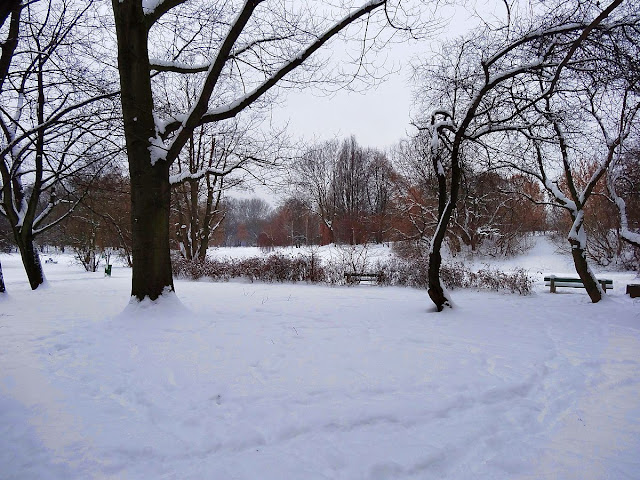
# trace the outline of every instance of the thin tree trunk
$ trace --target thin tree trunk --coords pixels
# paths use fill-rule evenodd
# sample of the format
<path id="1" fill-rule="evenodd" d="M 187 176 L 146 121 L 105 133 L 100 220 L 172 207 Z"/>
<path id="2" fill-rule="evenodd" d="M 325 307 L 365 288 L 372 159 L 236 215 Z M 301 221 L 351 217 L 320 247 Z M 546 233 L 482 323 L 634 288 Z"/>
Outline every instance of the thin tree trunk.
<path id="1" fill-rule="evenodd" d="M 443 211 L 437 228 L 431 243 L 431 250 L 429 255 L 428 278 L 428 292 L 429 296 L 435 305 L 438 312 L 442 311 L 445 306 L 450 305 L 450 301 L 445 294 L 440 277 L 440 269 L 442 261 L 441 250 L 445 235 L 447 226 L 449 222 L 453 209 L 452 203 L 448 203 Z"/>
<path id="2" fill-rule="evenodd" d="M 6 291 L 3 275 L 1 261 L 0 264 L 0 294 L 3 293 L 7 292 Z"/>
<path id="3" fill-rule="evenodd" d="M 442 311 L 444 307 L 448 302 L 448 300 L 445 295 L 440 279 L 439 273 L 442 259 L 439 248 L 437 251 L 434 251 L 429 254 L 428 281 L 428 292 L 429 296 L 435 305 L 438 312 Z"/>
<path id="4" fill-rule="evenodd" d="M 212 186 L 210 178 L 207 178 L 207 197 L 205 215 L 202 224 L 202 229 L 198 253 L 198 258 L 204 261 L 206 257 L 211 235 L 220 224 L 220 220 L 218 220 L 220 214 L 219 209 L 222 196 L 224 178 L 216 179 Z M 213 189 L 216 184 L 219 186 L 217 192 Z M 216 219 L 216 226 L 211 225 L 215 217 Z M 216 198 L 214 203 L 214 194 Z"/>
<path id="5" fill-rule="evenodd" d="M 123 2 L 112 0 L 118 41 L 118 58 L 123 116 L 131 185 L 132 253 L 133 258 L 132 295 L 141 300 L 148 296 L 153 301 L 165 292 L 174 290 L 171 267 L 169 237 L 170 191 L 168 161 L 157 158 L 152 164 L 150 139 L 156 136 L 153 114 L 153 101 L 149 71 L 147 28 L 141 2 Z"/>
<path id="6" fill-rule="evenodd" d="M 585 249 L 586 243 L 586 238 L 582 221 L 583 217 L 582 212 L 584 211 L 579 211 L 577 215 L 571 215 L 574 223 L 568 240 L 571 245 L 573 261 L 577 272 L 592 302 L 597 304 L 602 298 L 602 290 L 595 276 L 589 267 L 586 258 L 586 253 Z"/>
<path id="7" fill-rule="evenodd" d="M 451 194 L 447 202 L 447 182 L 446 177 L 437 157 L 434 157 L 433 161 L 434 169 L 437 175 L 438 183 L 438 203 L 439 221 L 431 243 L 431 248 L 429 256 L 428 277 L 428 294 L 435 305 L 438 312 L 442 311 L 445 305 L 450 305 L 450 301 L 445 294 L 440 277 L 440 269 L 442 261 L 441 249 L 445 236 L 448 225 L 452 215 L 458 195 L 461 172 L 457 160 L 457 155 L 458 151 L 457 147 L 452 154 L 451 185 Z"/>
<path id="8" fill-rule="evenodd" d="M 599 302 L 602 298 L 601 288 L 588 266 L 586 259 L 586 252 L 581 248 L 572 242 L 572 254 L 576 270 L 592 302 L 595 303 Z"/>

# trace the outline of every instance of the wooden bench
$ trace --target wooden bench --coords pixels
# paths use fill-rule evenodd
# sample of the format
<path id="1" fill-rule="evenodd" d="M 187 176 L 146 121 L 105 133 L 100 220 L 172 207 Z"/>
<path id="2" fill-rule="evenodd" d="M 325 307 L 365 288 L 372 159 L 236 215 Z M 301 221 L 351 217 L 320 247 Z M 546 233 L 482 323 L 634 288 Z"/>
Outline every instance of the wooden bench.
<path id="1" fill-rule="evenodd" d="M 585 288 L 580 278 L 570 277 L 561 277 L 553 275 L 544 276 L 545 286 L 550 286 L 550 293 L 556 293 L 556 287 Z M 613 288 L 613 280 L 609 279 L 597 279 L 598 283 L 602 286 L 603 291 L 606 293 L 607 288 Z"/>
<path id="2" fill-rule="evenodd" d="M 345 279 L 347 284 L 358 284 L 363 283 L 375 284 L 379 283 L 381 278 L 381 274 L 377 273 L 366 273 L 344 272 Z"/>

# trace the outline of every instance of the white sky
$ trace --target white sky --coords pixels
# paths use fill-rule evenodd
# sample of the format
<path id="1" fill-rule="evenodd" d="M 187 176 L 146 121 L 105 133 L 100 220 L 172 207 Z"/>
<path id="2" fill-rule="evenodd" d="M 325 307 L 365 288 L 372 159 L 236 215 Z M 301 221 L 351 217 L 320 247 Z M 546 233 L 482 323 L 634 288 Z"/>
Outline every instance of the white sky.
<path id="1" fill-rule="evenodd" d="M 342 139 L 354 134 L 362 146 L 384 149 L 396 143 L 411 131 L 412 98 L 414 86 L 410 84 L 411 69 L 410 62 L 417 56 L 426 57 L 440 39 L 449 38 L 462 34 L 473 24 L 479 21 L 470 12 L 473 8 L 488 20 L 493 12 L 503 15 L 504 9 L 494 0 L 467 1 L 466 9 L 459 8 L 447 15 L 452 20 L 432 42 L 425 41 L 411 45 L 407 43 L 391 45 L 384 51 L 388 58 L 388 66 L 400 71 L 389 76 L 386 81 L 365 92 L 342 91 L 332 96 L 322 95 L 310 88 L 303 91 L 291 91 L 283 93 L 280 104 L 274 108 L 272 119 L 276 125 L 282 125 L 289 121 L 289 132 L 292 138 L 303 137 L 307 140 L 324 140 L 336 137 Z"/>

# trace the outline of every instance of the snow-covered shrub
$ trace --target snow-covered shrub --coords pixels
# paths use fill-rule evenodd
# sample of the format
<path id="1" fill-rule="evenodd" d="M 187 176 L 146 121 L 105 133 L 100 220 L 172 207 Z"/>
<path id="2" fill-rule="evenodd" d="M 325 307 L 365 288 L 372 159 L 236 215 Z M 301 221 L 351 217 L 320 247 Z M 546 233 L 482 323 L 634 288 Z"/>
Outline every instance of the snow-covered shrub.
<path id="1" fill-rule="evenodd" d="M 232 277 L 243 277 L 253 282 L 254 281 L 262 279 L 264 276 L 264 259 L 259 257 L 250 257 L 235 262 L 229 259 L 233 266 L 232 271 Z"/>
<path id="2" fill-rule="evenodd" d="M 294 281 L 314 281 L 319 282 L 324 281 L 324 272 L 317 257 L 313 258 L 303 256 L 292 258 L 278 253 L 264 258 L 260 257 L 253 257 L 239 260 L 229 259 L 214 260 L 210 259 L 202 260 L 198 259 L 188 260 L 176 254 L 172 259 L 172 268 L 175 276 L 193 279 L 206 278 L 219 281 L 223 281 L 233 278 L 245 278 L 251 281 L 277 282 Z"/>
<path id="3" fill-rule="evenodd" d="M 345 284 L 345 266 L 340 260 L 332 259 L 332 260 L 323 262 L 322 268 L 323 274 L 323 279 L 319 282 L 324 282 L 331 285 L 341 285 Z"/>
<path id="4" fill-rule="evenodd" d="M 440 269 L 440 276 L 443 283 L 448 289 L 463 288 L 471 286 L 469 280 L 472 274 L 469 268 L 465 266 L 462 262 L 456 262 L 454 263 L 444 263 Z"/>
<path id="5" fill-rule="evenodd" d="M 313 282 L 320 282 L 324 281 L 326 275 L 322 264 L 322 260 L 320 256 L 318 247 L 310 246 L 312 247 L 305 247 L 305 252 L 303 255 L 307 262 L 307 266 L 308 270 L 306 273 L 306 280 Z"/>
<path id="6" fill-rule="evenodd" d="M 343 271 L 346 272 L 361 273 L 370 271 L 370 266 L 368 244 L 364 244 L 360 245 L 341 245 L 337 247 L 340 254 L 340 261 L 343 266 Z"/>
<path id="7" fill-rule="evenodd" d="M 476 272 L 471 272 L 469 275 L 468 287 L 492 290 L 497 291 L 502 290 L 506 290 L 523 295 L 527 295 L 532 293 L 534 282 L 533 278 L 529 276 L 527 271 L 521 268 L 518 268 L 512 272 L 505 272 L 487 267 Z"/>
<path id="8" fill-rule="evenodd" d="M 275 281 L 282 282 L 288 281 L 291 282 L 307 280 L 309 275 L 310 267 L 308 259 L 301 257 L 292 258 L 280 254 L 276 254 L 266 257 L 263 268 L 260 280 L 271 282 Z"/>
<path id="9" fill-rule="evenodd" d="M 240 260 L 227 259 L 219 260 L 206 259 L 189 261 L 176 254 L 172 261 L 174 275 L 192 279 L 207 278 L 218 281 L 223 281 L 233 278 L 245 278 L 251 281 L 274 282 L 296 282 L 301 281 L 339 285 L 345 285 L 345 272 L 350 272 L 353 265 L 346 261 L 341 257 L 321 262 L 318 256 L 314 254 L 292 257 L 280 254 L 276 254 L 265 257 L 253 257 Z M 522 268 L 509 273 L 487 267 L 477 272 L 473 272 L 461 262 L 443 264 L 440 272 L 443 283 L 450 289 L 461 288 L 474 288 L 492 290 L 506 290 L 524 295 L 531 293 L 534 281 Z M 364 273 L 378 273 L 380 285 L 413 287 L 424 289 L 428 288 L 428 260 L 424 255 L 413 258 L 405 259 L 394 257 L 368 266 Z"/>
<path id="10" fill-rule="evenodd" d="M 197 279 L 205 277 L 213 280 L 222 281 L 227 280 L 233 276 L 233 262 L 230 260 L 213 260 L 209 259 L 203 260 L 198 259 L 188 260 L 180 255 L 172 255 L 172 268 L 174 276 L 192 279 Z"/>

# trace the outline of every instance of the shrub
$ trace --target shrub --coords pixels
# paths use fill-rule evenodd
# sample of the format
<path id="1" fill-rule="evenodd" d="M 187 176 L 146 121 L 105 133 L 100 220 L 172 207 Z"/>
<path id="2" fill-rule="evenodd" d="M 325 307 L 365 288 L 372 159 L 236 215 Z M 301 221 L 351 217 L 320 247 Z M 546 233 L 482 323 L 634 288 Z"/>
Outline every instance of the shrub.
<path id="1" fill-rule="evenodd" d="M 271 282 L 295 282 L 302 281 L 335 285 L 345 285 L 344 273 L 353 265 L 341 258 L 323 263 L 314 251 L 307 255 L 292 257 L 280 254 L 275 254 L 265 257 L 255 257 L 239 260 L 228 259 L 218 260 L 187 260 L 177 255 L 172 259 L 173 275 L 192 279 L 209 278 L 215 281 L 225 281 L 231 278 L 245 278 L 252 282 L 256 281 Z M 518 269 L 510 273 L 487 267 L 473 272 L 461 262 L 442 264 L 440 272 L 442 281 L 448 289 L 463 288 L 474 288 L 498 291 L 505 290 L 523 295 L 531 294 L 533 286 L 533 280 L 524 269 Z M 368 270 L 379 274 L 379 285 L 428 288 L 428 260 L 424 255 L 405 259 L 394 257 L 383 262 L 379 261 Z"/>

